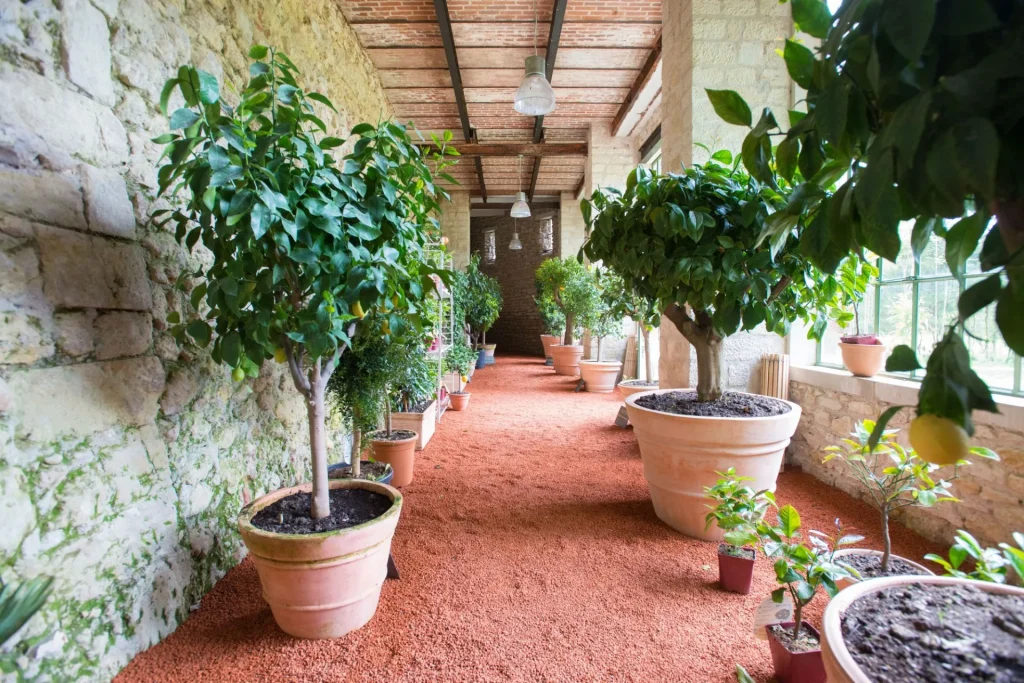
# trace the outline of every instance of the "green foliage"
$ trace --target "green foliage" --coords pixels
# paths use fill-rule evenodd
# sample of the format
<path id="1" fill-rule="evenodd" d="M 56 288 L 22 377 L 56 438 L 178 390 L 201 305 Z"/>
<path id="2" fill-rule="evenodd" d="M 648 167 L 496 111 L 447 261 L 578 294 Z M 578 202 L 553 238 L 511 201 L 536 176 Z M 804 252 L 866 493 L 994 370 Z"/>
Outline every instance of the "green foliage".
<path id="1" fill-rule="evenodd" d="M 595 275 L 589 267 L 574 258 L 551 258 L 543 261 L 536 271 L 535 278 L 536 287 L 540 298 L 550 300 L 558 308 L 566 322 L 565 341 L 570 344 L 577 333 L 593 314 L 599 303 L 599 292 Z"/>
<path id="2" fill-rule="evenodd" d="M 542 320 L 546 334 L 557 336 L 561 336 L 565 328 L 565 319 L 564 315 L 552 297 L 542 295 L 538 284 L 538 296 L 535 297 L 535 302 Z"/>
<path id="3" fill-rule="evenodd" d="M 821 270 L 832 273 L 846 254 L 871 252 L 894 262 L 904 245 L 898 231 L 901 221 L 916 220 L 909 246 L 918 260 L 932 238 L 944 239 L 947 265 L 955 275 L 963 275 L 968 258 L 981 247 L 983 270 L 991 275 L 961 294 L 957 325 L 990 306 L 996 306 L 996 323 L 1005 342 L 1018 354 L 1024 353 L 1024 325 L 1018 311 L 1024 309 L 1024 172 L 1015 153 L 1024 147 L 1024 130 L 1018 122 L 1024 107 L 1024 73 L 1020 68 L 1021 45 L 1024 40 L 1024 13 L 1014 0 L 916 0 L 912 1 L 846 0 L 833 18 L 824 3 L 813 0 L 793 0 L 793 19 L 799 29 L 823 40 L 815 51 L 788 40 L 783 54 L 791 78 L 806 91 L 807 113 L 790 112 L 790 129 L 783 132 L 768 109 L 754 127 L 742 114 L 750 108 L 734 91 L 707 91 L 722 119 L 752 128 L 744 144 L 743 163 L 751 174 L 767 185 L 791 179 L 796 168 L 805 180 L 793 193 L 806 220 L 802 227 L 804 252 Z M 969 415 L 973 409 L 995 410 L 984 383 L 970 372 L 968 357 L 959 353 L 961 331 L 952 327 L 942 343 L 943 358 L 927 371 L 931 381 L 922 385 L 918 413 L 944 416 L 971 430 Z M 842 185 L 831 195 L 816 191 L 840 180 Z M 773 151 L 770 136 L 784 137 Z M 947 230 L 942 219 L 960 219 Z M 999 224 L 986 232 L 994 213 Z"/>
<path id="4" fill-rule="evenodd" d="M 0 580 L 0 645 L 2 645 L 14 635 L 44 604 L 52 589 L 53 579 L 49 577 L 38 577 L 33 579 L 18 583 L 4 583 Z"/>
<path id="5" fill-rule="evenodd" d="M 480 254 L 473 254 L 465 272 L 465 278 L 462 282 L 462 289 L 460 295 L 460 304 L 465 312 L 465 322 L 474 341 L 488 330 L 498 318 L 503 304 L 500 284 L 497 279 L 487 275 L 480 270 Z"/>
<path id="6" fill-rule="evenodd" d="M 444 362 L 445 372 L 455 372 L 462 376 L 467 375 L 470 369 L 476 362 L 479 352 L 473 351 L 461 336 L 455 340 L 455 342 L 447 351 L 445 355 Z"/>
<path id="7" fill-rule="evenodd" d="M 338 412 L 353 428 L 365 434 L 378 426 L 380 417 L 382 402 L 387 395 L 394 371 L 394 359 L 396 355 L 409 353 L 400 345 L 391 343 L 381 334 L 367 334 L 356 337 L 351 349 L 341 357 L 336 370 L 327 383 L 327 393 L 332 410 Z"/>
<path id="8" fill-rule="evenodd" d="M 964 530 L 957 530 L 953 546 L 950 548 L 948 560 L 936 554 L 927 554 L 924 559 L 940 564 L 947 575 L 959 578 L 980 580 L 998 583 L 1006 583 L 1011 576 L 1011 571 L 1017 574 L 1018 581 L 1024 580 L 1024 534 L 1016 532 L 1012 535 L 1017 547 L 1002 542 L 998 548 L 983 548 L 973 536 Z M 973 568 L 968 572 L 964 566 L 964 562 L 969 560 L 973 563 Z"/>
<path id="9" fill-rule="evenodd" d="M 213 358 L 254 376 L 260 364 L 283 345 L 298 362 L 332 357 L 351 344 L 352 325 L 361 319 L 361 310 L 386 319 L 393 334 L 417 323 L 423 299 L 433 286 L 422 257 L 427 225 L 437 224 L 431 216 L 445 192 L 435 188 L 428 163 L 401 126 L 390 122 L 379 125 L 359 124 L 351 132 L 358 139 L 340 166 L 330 152 L 346 141 L 329 136 L 312 103 L 334 110 L 327 97 L 302 91 L 295 80 L 298 71 L 285 54 L 259 46 L 252 49 L 251 77 L 233 110 L 221 101 L 215 77 L 185 65 L 165 86 L 160 103 L 165 112 L 170 95 L 178 89 L 187 104 L 170 115 L 172 132 L 155 139 L 166 146 L 158 176 L 161 194 L 183 199 L 179 210 L 155 212 L 156 224 L 176 223 L 176 235 L 189 249 L 202 242 L 213 258 L 179 283 L 198 282 L 189 296 L 198 314 L 189 322 L 170 315 L 171 331 L 180 342 L 188 338 L 204 348 L 212 343 Z M 435 159 L 443 169 L 450 151 L 443 146 Z"/>
<path id="10" fill-rule="evenodd" d="M 638 294 L 634 289 L 627 287 L 623 278 L 609 269 L 603 269 L 598 272 L 598 280 L 601 293 L 601 299 L 610 310 L 612 315 L 619 319 L 627 317 L 643 326 L 648 331 L 659 326 L 661 321 L 661 314 L 652 301 Z"/>
<path id="11" fill-rule="evenodd" d="M 759 541 L 757 526 L 762 521 L 767 510 L 776 504 L 774 494 L 768 490 L 755 491 L 743 482 L 752 481 L 750 477 L 737 476 L 734 468 L 730 468 L 725 472 L 715 472 L 720 478 L 713 487 L 704 487 L 705 496 L 715 501 L 715 505 L 705 505 L 711 510 L 705 517 L 705 531 L 714 523 L 725 532 L 725 542 L 736 548 L 756 545 Z"/>
<path id="12" fill-rule="evenodd" d="M 410 347 L 400 347 L 390 354 L 391 364 L 389 382 L 391 388 L 392 408 L 408 413 L 415 403 L 431 398 L 435 395 L 437 387 L 437 361 L 431 359 L 424 353 L 422 348 Z"/>
<path id="13" fill-rule="evenodd" d="M 836 534 L 832 536 L 813 530 L 809 531 L 810 540 L 808 545 L 801 540 L 801 520 L 798 512 L 793 506 L 787 505 L 779 509 L 775 526 L 763 521 L 758 524 L 758 534 L 762 548 L 767 557 L 775 560 L 774 567 L 777 581 L 782 585 L 771 594 L 775 603 L 781 603 L 786 592 L 790 594 L 794 607 L 794 636 L 800 633 L 803 608 L 813 600 L 819 588 L 823 587 L 830 597 L 834 597 L 838 591 L 835 581 L 848 578 L 859 579 L 859 573 L 851 567 L 834 560 L 835 551 L 843 546 L 854 544 L 861 541 L 863 537 L 845 533 L 838 519 L 836 521 Z"/>

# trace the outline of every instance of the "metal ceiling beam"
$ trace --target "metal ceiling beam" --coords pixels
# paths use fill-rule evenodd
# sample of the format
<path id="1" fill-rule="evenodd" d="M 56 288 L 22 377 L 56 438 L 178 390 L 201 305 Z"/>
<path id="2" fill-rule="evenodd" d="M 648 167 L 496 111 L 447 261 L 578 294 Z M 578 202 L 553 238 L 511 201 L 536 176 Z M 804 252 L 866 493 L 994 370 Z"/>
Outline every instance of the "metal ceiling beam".
<path id="1" fill-rule="evenodd" d="M 657 40 L 642 68 L 631 86 L 626 98 L 620 107 L 613 120 L 611 130 L 612 136 L 617 136 L 626 117 L 636 103 L 637 99 L 649 82 L 656 69 L 661 58 L 662 46 L 662 38 L 660 34 Z"/>
<path id="2" fill-rule="evenodd" d="M 538 157 L 586 156 L 588 152 L 588 143 L 498 143 L 486 144 L 453 142 L 448 144 L 459 152 L 460 156 L 501 157 L 519 156 Z M 431 150 L 437 149 L 433 144 L 422 145 Z"/>
<path id="3" fill-rule="evenodd" d="M 458 108 L 464 139 L 468 141 L 475 141 L 475 133 L 471 127 L 465 95 L 453 37 L 451 21 L 446 0 L 434 0 L 435 11 L 438 19 L 439 29 Z M 475 162 L 481 193 L 485 201 L 487 196 L 482 164 L 478 156 Z"/>
<path id="4" fill-rule="evenodd" d="M 551 82 L 562 30 L 568 0 L 555 0 L 553 10 L 546 55 L 546 77 L 549 83 Z M 543 139 L 543 116 L 537 116 L 534 122 L 533 143 L 541 143 Z M 535 163 L 530 185 L 529 198 L 533 200 L 538 180 L 540 165 L 540 158 Z"/>

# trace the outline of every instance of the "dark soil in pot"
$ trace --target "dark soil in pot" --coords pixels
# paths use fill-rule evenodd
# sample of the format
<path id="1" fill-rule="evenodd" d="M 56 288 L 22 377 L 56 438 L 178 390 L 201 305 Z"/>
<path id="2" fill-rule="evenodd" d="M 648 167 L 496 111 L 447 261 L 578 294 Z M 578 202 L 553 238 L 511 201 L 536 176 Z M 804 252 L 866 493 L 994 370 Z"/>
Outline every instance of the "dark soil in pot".
<path id="1" fill-rule="evenodd" d="M 253 526 L 266 531 L 288 534 L 309 534 L 344 529 L 368 522 L 381 516 L 392 507 L 393 502 L 388 496 L 364 489 L 331 489 L 329 494 L 331 515 L 317 521 L 310 518 L 311 494 L 307 492 L 299 492 L 280 499 L 256 513 L 251 520 Z"/>
<path id="2" fill-rule="evenodd" d="M 785 626 L 778 624 L 774 624 L 767 627 L 770 633 L 791 653 L 799 653 L 815 651 L 820 649 L 820 640 L 818 635 L 805 624 L 801 625 L 800 633 L 798 637 L 794 637 L 792 626 Z"/>
<path id="3" fill-rule="evenodd" d="M 630 387 L 648 387 L 657 388 L 659 384 L 657 381 L 642 380 L 636 379 L 629 380 L 624 380 L 618 384 L 623 385 Z"/>
<path id="4" fill-rule="evenodd" d="M 918 575 L 922 573 L 919 569 L 900 558 L 891 555 L 888 568 L 884 573 L 881 569 L 881 556 L 873 555 L 865 555 L 849 554 L 836 559 L 856 569 L 864 580 L 871 578 L 890 576 Z"/>
<path id="5" fill-rule="evenodd" d="M 408 414 L 416 413 L 414 414 L 423 414 L 434 400 L 433 397 L 429 399 L 425 399 L 412 404 L 408 410 L 401 411 Z"/>
<path id="6" fill-rule="evenodd" d="M 674 391 L 658 394 L 642 396 L 635 401 L 638 406 L 660 412 L 686 416 L 719 417 L 764 417 L 781 415 L 791 411 L 790 406 L 784 402 L 769 397 L 731 392 L 724 393 L 722 398 L 714 401 L 702 402 L 698 401 L 696 392 Z"/>
<path id="7" fill-rule="evenodd" d="M 973 586 L 946 586 L 915 584 L 890 588 L 866 595 L 853 602 L 842 617 L 843 638 L 852 657 L 870 679 L 879 681 L 937 683 L 953 681 L 978 681 L 1005 683 L 1024 681 L 1024 597 L 986 593 Z"/>
<path id="8" fill-rule="evenodd" d="M 718 553 L 724 555 L 731 557 L 735 557 L 750 560 L 756 560 L 756 551 L 752 548 L 742 547 L 738 547 L 725 543 L 721 543 L 718 547 Z"/>
<path id="9" fill-rule="evenodd" d="M 413 438 L 417 435 L 415 432 L 408 430 L 393 430 L 390 436 L 384 430 L 371 433 L 371 438 L 376 441 L 399 441 Z"/>
<path id="10" fill-rule="evenodd" d="M 360 474 L 358 480 L 378 481 L 386 475 L 389 466 L 385 463 L 374 461 L 362 460 L 360 466 Z M 338 467 L 333 467 L 328 469 L 328 475 L 329 479 L 352 479 L 350 465 L 344 464 Z"/>

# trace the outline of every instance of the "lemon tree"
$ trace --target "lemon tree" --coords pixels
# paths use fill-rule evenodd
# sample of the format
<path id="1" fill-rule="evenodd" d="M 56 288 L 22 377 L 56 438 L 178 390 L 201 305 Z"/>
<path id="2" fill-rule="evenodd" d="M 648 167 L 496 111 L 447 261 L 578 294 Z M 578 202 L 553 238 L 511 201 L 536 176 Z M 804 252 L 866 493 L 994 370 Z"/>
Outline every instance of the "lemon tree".
<path id="1" fill-rule="evenodd" d="M 170 131 L 154 141 L 166 145 L 158 175 L 160 193 L 178 207 L 153 213 L 156 227 L 175 226 L 175 235 L 190 250 L 204 248 L 206 254 L 178 281 L 192 312 L 170 314 L 171 331 L 178 341 L 209 349 L 214 360 L 228 365 L 236 378 L 256 375 L 265 359 L 285 357 L 294 385 L 306 401 L 309 422 L 313 489 L 311 516 L 316 519 L 329 515 L 324 391 L 342 356 L 359 334 L 399 334 L 418 323 L 436 272 L 422 258 L 428 230 L 438 228 L 434 214 L 446 192 L 434 186 L 432 170 L 419 148 L 412 144 L 403 126 L 388 121 L 376 126 L 365 123 L 353 127 L 351 152 L 339 161 L 333 155 L 347 140 L 331 136 L 316 112 L 335 108 L 325 96 L 299 88 L 297 68 L 284 53 L 256 45 L 250 51 L 250 79 L 233 108 L 223 101 L 216 77 L 186 65 L 164 86 L 159 103 L 166 115 L 173 94 L 181 96 L 184 105 L 169 114 Z M 438 140 L 440 151 L 432 154 L 437 171 L 442 173 L 452 151 Z"/>
<path id="2" fill-rule="evenodd" d="M 574 258 L 552 258 L 544 260 L 535 273 L 535 280 L 539 298 L 553 302 L 565 320 L 563 341 L 563 345 L 573 345 L 578 328 L 582 327 L 593 313 L 599 304 L 599 292 L 595 275 L 591 268 Z"/>

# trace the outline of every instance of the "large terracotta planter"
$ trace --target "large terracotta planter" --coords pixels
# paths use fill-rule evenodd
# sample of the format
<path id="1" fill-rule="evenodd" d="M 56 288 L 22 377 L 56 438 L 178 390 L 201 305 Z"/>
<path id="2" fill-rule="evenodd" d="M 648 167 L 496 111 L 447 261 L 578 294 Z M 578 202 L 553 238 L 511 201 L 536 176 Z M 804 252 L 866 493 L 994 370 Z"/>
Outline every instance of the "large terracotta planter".
<path id="1" fill-rule="evenodd" d="M 404 487 L 413 481 L 416 446 L 418 435 L 406 439 L 396 440 L 383 440 L 373 439 L 372 444 L 375 461 L 389 463 L 395 471 L 392 485 L 396 487 Z"/>
<path id="2" fill-rule="evenodd" d="M 437 401 L 433 400 L 423 413 L 414 413 L 396 412 L 392 413 L 392 425 L 394 429 L 402 429 L 416 432 L 418 436 L 416 443 L 416 450 L 423 450 L 434 434 L 436 427 Z"/>
<path id="3" fill-rule="evenodd" d="M 618 375 L 621 369 L 621 363 L 616 361 L 597 361 L 588 360 L 579 362 L 580 374 L 585 383 L 585 391 L 597 393 L 611 393 L 615 388 Z"/>
<path id="4" fill-rule="evenodd" d="M 627 383 L 629 381 L 623 381 L 616 385 L 619 392 L 624 398 L 634 394 L 651 391 L 655 391 L 660 387 L 656 386 L 634 386 Z"/>
<path id="5" fill-rule="evenodd" d="M 848 548 L 836 552 L 834 556 L 835 560 L 842 560 L 846 557 L 854 555 L 864 555 L 881 557 L 884 553 L 880 551 L 868 549 Z M 932 576 L 935 574 L 924 566 L 912 560 L 893 554 L 892 553 L 889 560 L 898 559 L 911 565 L 915 568 L 920 576 Z M 846 578 L 836 581 L 836 586 L 840 591 L 859 582 L 849 578 Z"/>
<path id="6" fill-rule="evenodd" d="M 261 497 L 242 508 L 238 517 L 239 530 L 259 575 L 263 593 L 280 628 L 290 635 L 301 638 L 338 638 L 365 625 L 375 613 L 386 574 L 391 542 L 402 509 L 402 496 L 396 489 L 380 483 L 357 480 L 333 480 L 328 483 L 331 489 L 360 488 L 386 495 L 392 499 L 393 505 L 385 514 L 369 522 L 350 528 L 314 534 L 281 534 L 258 529 L 250 523 L 257 512 L 280 499 L 300 491 L 310 491 L 312 485 L 306 484 L 279 490 Z"/>
<path id="7" fill-rule="evenodd" d="M 561 338 L 554 335 L 540 335 L 541 340 L 543 347 L 545 359 L 552 359 L 550 347 L 561 343 Z"/>
<path id="8" fill-rule="evenodd" d="M 783 400 L 792 410 L 784 415 L 751 418 L 682 416 L 654 411 L 637 405 L 636 400 L 643 396 L 677 390 L 661 389 L 630 395 L 625 400 L 628 416 L 639 444 L 645 475 L 656 514 L 662 521 L 683 534 L 708 541 L 721 541 L 724 533 L 715 525 L 705 531 L 706 497 L 703 487 L 712 487 L 720 477 L 715 473 L 734 467 L 738 476 L 750 477 L 749 486 L 754 489 L 774 491 L 784 452 L 798 424 L 801 412 L 800 405 Z"/>
<path id="9" fill-rule="evenodd" d="M 883 369 L 887 347 L 882 344 L 849 344 L 840 342 L 839 346 L 845 367 L 855 376 L 864 377 L 872 377 Z"/>
<path id="10" fill-rule="evenodd" d="M 873 679 L 869 678 L 855 661 L 846 646 L 842 635 L 841 620 L 847 609 L 858 599 L 872 593 L 897 586 L 912 584 L 951 585 L 969 585 L 990 593 L 1008 594 L 1024 596 L 1024 588 L 1020 588 L 996 583 L 941 576 L 898 576 L 873 579 L 851 586 L 832 599 L 826 609 L 823 620 L 821 647 L 823 660 L 829 683 L 875 683 Z"/>
<path id="11" fill-rule="evenodd" d="M 567 345 L 557 344 L 550 347 L 554 364 L 554 369 L 557 374 L 569 376 L 577 376 L 579 373 L 579 364 L 584 352 L 584 347 L 581 345 Z"/>
<path id="12" fill-rule="evenodd" d="M 770 650 L 777 679 L 782 683 L 826 683 L 826 677 L 822 659 L 822 653 L 820 649 L 801 652 L 790 652 L 774 635 L 767 626 Z M 801 633 L 806 628 L 820 638 L 820 634 L 811 626 L 804 622 L 801 628 Z M 795 622 L 785 622 L 777 625 L 792 630 Z"/>

